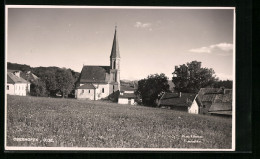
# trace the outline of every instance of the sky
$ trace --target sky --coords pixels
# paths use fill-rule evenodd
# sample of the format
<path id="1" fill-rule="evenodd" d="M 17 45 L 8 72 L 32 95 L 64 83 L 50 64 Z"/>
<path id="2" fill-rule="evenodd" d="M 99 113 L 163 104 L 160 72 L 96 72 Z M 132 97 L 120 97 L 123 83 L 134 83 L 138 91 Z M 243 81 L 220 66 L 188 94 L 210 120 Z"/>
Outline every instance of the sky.
<path id="1" fill-rule="evenodd" d="M 116 24 L 121 60 L 121 66 L 120 73 L 121 79 L 136 80 L 146 78 L 149 74 L 164 73 L 170 79 L 172 78 L 175 66 L 196 60 L 202 62 L 202 67 L 213 68 L 218 78 L 224 80 L 233 80 L 233 57 L 235 54 L 233 50 L 233 9 L 161 9 L 91 8 L 8 8 L 7 29 L 7 61 L 9 62 L 30 65 L 31 67 L 48 66 L 53 66 L 69 68 L 79 73 L 84 65 L 109 65 L 109 57 L 111 52 L 114 33 Z"/>

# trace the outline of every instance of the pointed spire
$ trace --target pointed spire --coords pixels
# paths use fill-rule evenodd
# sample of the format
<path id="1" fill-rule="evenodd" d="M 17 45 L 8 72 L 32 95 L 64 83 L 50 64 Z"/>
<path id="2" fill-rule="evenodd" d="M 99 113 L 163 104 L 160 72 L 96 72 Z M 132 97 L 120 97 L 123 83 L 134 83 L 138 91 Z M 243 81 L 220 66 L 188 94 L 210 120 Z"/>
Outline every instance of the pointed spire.
<path id="1" fill-rule="evenodd" d="M 115 30 L 113 42 L 112 47 L 110 58 L 120 58 L 119 47 L 117 35 L 117 25 L 115 25 Z"/>

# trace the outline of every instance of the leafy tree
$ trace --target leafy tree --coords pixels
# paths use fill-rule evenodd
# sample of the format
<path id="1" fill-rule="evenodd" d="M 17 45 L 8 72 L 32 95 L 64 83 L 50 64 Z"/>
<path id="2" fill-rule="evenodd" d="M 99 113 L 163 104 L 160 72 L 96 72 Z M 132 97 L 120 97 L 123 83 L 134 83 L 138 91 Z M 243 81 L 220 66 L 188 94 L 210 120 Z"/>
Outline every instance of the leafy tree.
<path id="1" fill-rule="evenodd" d="M 145 79 L 138 81 L 138 88 L 135 93 L 142 99 L 142 103 L 145 105 L 150 105 L 155 106 L 156 104 L 156 100 L 157 100 L 161 97 L 162 93 L 162 92 L 166 92 L 169 91 L 168 79 L 163 73 L 159 75 L 159 74 L 150 75 Z"/>
<path id="2" fill-rule="evenodd" d="M 43 78 L 45 82 L 47 91 L 47 94 L 50 96 L 55 96 L 58 91 L 58 87 L 56 79 L 56 72 L 50 71 L 46 71 Z"/>
<path id="3" fill-rule="evenodd" d="M 69 94 L 72 90 L 74 85 L 74 79 L 72 75 L 70 70 L 63 69 L 59 69 L 58 71 L 57 69 L 56 76 L 56 82 L 58 91 L 62 93 L 63 98 Z"/>
<path id="4" fill-rule="evenodd" d="M 217 81 L 214 83 L 214 87 L 217 88 L 224 87 L 225 88 L 232 89 L 233 82 L 231 81 L 233 80 L 219 80 L 221 81 Z"/>
<path id="5" fill-rule="evenodd" d="M 31 69 L 31 67 L 29 65 L 21 64 L 7 62 L 7 68 L 13 70 L 28 71 L 32 70 Z"/>
<path id="6" fill-rule="evenodd" d="M 31 95 L 39 97 L 37 96 L 45 96 L 46 94 L 46 87 L 45 82 L 41 80 L 38 80 L 36 81 L 31 84 L 30 93 Z"/>
<path id="7" fill-rule="evenodd" d="M 214 74 L 215 74 L 214 70 L 211 68 L 202 68 L 201 66 L 201 62 L 196 61 L 192 61 L 192 62 L 178 66 L 175 66 L 175 70 L 173 73 L 174 76 L 173 76 L 172 80 L 175 85 L 175 90 L 179 91 L 180 92 L 185 92 L 196 93 L 198 92 L 200 88 L 207 87 L 213 87 L 213 84 L 218 80 Z"/>

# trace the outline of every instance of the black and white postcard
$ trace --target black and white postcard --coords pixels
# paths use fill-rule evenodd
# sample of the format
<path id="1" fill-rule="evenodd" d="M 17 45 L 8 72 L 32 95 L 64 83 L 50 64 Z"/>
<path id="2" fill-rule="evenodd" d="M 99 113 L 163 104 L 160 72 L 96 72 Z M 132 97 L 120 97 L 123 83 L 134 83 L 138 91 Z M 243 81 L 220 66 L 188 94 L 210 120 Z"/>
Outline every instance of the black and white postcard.
<path id="1" fill-rule="evenodd" d="M 235 151 L 235 111 L 236 107 L 235 98 L 236 91 L 235 84 L 235 56 L 235 7 L 159 7 L 65 6 L 6 5 L 5 56 L 5 150 L 37 150 L 108 151 Z"/>

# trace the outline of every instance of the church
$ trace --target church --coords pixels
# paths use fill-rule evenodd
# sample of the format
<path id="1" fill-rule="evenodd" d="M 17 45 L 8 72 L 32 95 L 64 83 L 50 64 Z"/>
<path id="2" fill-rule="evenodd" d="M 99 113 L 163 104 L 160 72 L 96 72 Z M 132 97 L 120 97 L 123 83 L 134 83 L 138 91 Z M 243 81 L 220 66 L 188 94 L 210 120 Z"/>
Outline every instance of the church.
<path id="1" fill-rule="evenodd" d="M 114 97 L 119 93 L 120 89 L 120 57 L 118 41 L 117 32 L 117 27 L 116 25 L 115 30 L 114 37 L 112 47 L 110 58 L 110 66 L 100 66 L 84 65 L 80 74 L 79 79 L 76 85 L 75 96 L 75 98 L 80 99 L 98 100 L 102 99 L 106 99 L 112 97 Z"/>

